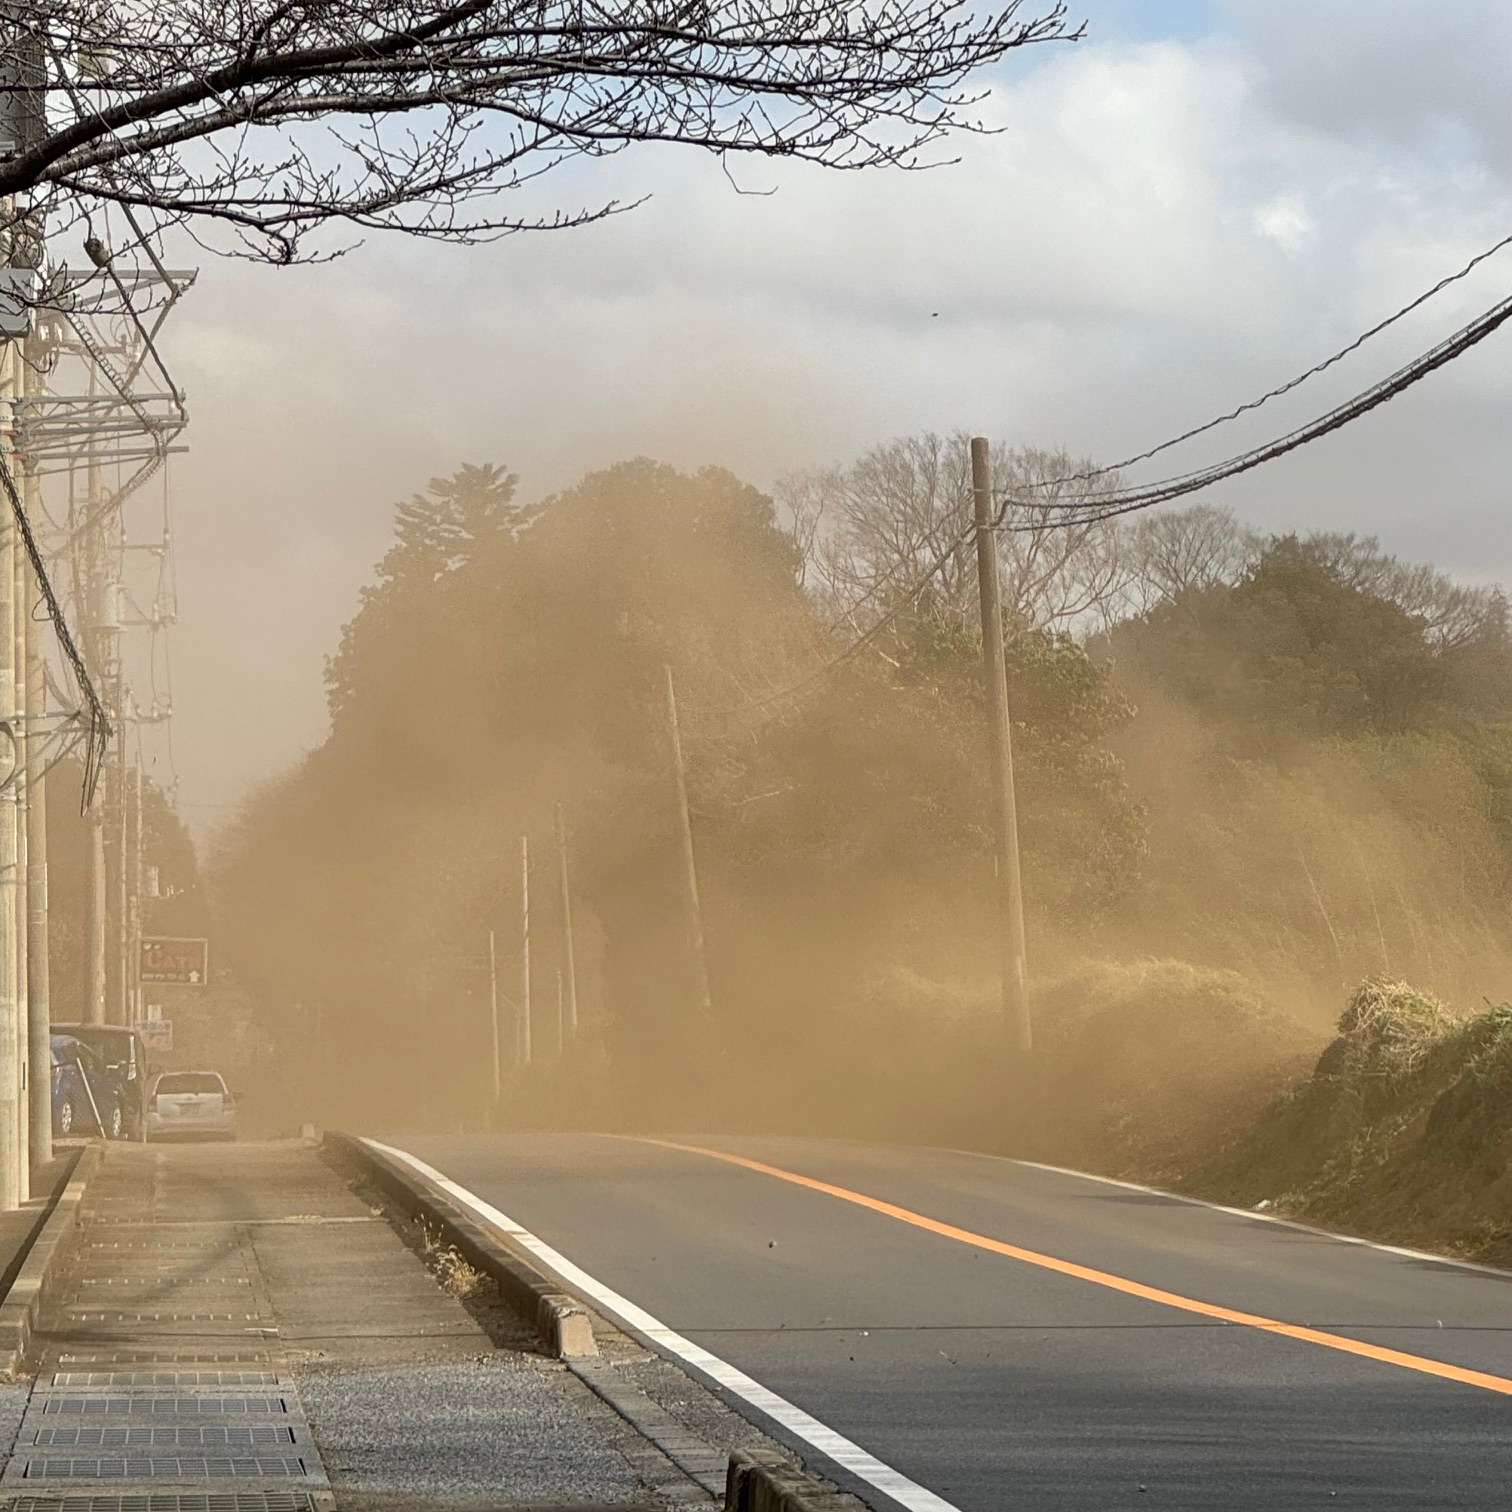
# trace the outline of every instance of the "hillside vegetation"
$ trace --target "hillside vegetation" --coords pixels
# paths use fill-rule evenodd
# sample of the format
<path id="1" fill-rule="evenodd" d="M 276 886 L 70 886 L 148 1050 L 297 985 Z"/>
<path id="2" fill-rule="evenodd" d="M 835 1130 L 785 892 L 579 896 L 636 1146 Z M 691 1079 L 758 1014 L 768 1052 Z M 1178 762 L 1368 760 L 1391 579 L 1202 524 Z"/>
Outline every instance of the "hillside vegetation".
<path id="1" fill-rule="evenodd" d="M 1385 1183 L 1417 1124 L 1344 1123 L 1312 1069 L 1344 1000 L 1365 977 L 1409 981 L 1444 1009 L 1424 1066 L 1497 1040 L 1456 1013 L 1504 996 L 1512 943 L 1512 657 L 1506 600 L 1393 559 L 1358 537 L 1254 538 L 1212 507 L 1065 533 L 1026 510 L 1001 545 L 1038 1051 L 1028 1066 L 1011 1062 L 998 1038 L 990 808 L 970 544 L 943 554 L 966 500 L 961 440 L 923 437 L 881 448 L 850 469 L 786 480 L 775 500 L 715 467 L 692 473 L 637 459 L 528 504 L 503 469 L 469 465 L 398 507 L 395 538 L 329 665 L 330 737 L 249 804 L 215 858 L 218 948 L 259 1004 L 272 1043 L 298 1031 L 326 1117 L 447 1126 L 485 1121 L 792 1128 L 949 1140 L 1246 1192 L 1351 1222 L 1342 1141 Z M 519 995 L 520 837 L 532 847 L 535 1065 L 509 1073 L 503 1107 L 490 1109 L 487 933 L 494 931 L 507 1048 Z M 665 702 L 666 667 L 676 681 L 715 1012 L 701 1019 L 686 917 Z M 559 804 L 570 842 L 582 1035 L 559 1057 L 556 1021 L 562 951 L 553 817 Z M 1029 489 L 1075 468 L 1072 458 L 997 449 L 998 474 Z M 1482 1125 L 1443 1111 L 1431 1137 L 1475 1145 Z M 1218 1158 L 1241 1136 L 1266 1159 Z M 1428 1084 L 1385 1078 L 1411 1102 Z"/>

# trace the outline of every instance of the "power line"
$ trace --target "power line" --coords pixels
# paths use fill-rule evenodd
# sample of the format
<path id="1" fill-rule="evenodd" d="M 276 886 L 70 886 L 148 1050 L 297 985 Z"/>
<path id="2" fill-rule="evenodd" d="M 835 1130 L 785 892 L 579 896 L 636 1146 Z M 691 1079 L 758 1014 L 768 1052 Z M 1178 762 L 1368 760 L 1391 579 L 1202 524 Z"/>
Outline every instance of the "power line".
<path id="1" fill-rule="evenodd" d="M 1349 424 L 1463 354 L 1512 319 L 1512 298 L 1506 299 L 1390 376 L 1302 427 L 1223 462 L 1179 476 L 1138 487 L 1038 505 L 1042 510 L 1064 512 L 1051 528 L 1099 522 L 1171 501 L 1255 468 Z M 994 517 L 993 526 L 1017 533 L 1046 528 L 1044 523 L 1005 526 L 1003 522 L 1015 499 L 1004 498 Z"/>
<path id="2" fill-rule="evenodd" d="M 713 710 L 700 711 L 700 717 L 725 717 L 749 713 L 795 696 L 853 658 L 878 638 L 904 614 L 956 549 L 973 536 L 976 525 L 968 524 L 939 551 L 925 570 L 913 578 L 901 592 L 898 602 L 872 626 L 819 666 L 793 683 L 774 691 L 735 705 Z M 888 585 L 885 579 L 882 584 L 874 586 L 865 597 L 869 599 Z"/>
<path id="3" fill-rule="evenodd" d="M 1151 458 L 1260 408 L 1270 401 L 1286 394 L 1335 365 L 1454 283 L 1463 279 L 1489 258 L 1512 244 L 1511 234 L 1474 257 L 1459 270 L 1446 276 L 1401 308 L 1365 331 L 1339 350 L 1290 380 L 1229 411 L 1135 455 L 1098 468 L 1030 484 L 1031 488 L 1049 487 L 1066 483 L 1090 481 L 1124 469 Z"/>
<path id="4" fill-rule="evenodd" d="M 1512 298 L 1508 298 L 1388 377 L 1299 429 L 1219 464 L 1138 488 L 1062 501 L 1041 501 L 1034 506 L 1041 511 L 1058 513 L 1061 517 L 1022 525 L 1003 525 L 1008 511 L 1017 500 L 1005 496 L 993 517 L 992 529 L 1018 533 L 1096 523 L 1164 503 L 1249 471 L 1349 424 L 1463 354 L 1512 319 Z M 744 703 L 708 712 L 717 717 L 749 713 L 799 694 L 848 661 L 878 638 L 904 613 L 952 553 L 977 530 L 974 522 L 955 536 L 905 589 L 893 609 L 825 662 L 794 683 Z M 1395 315 L 1393 321 L 1474 266 L 1474 262 Z M 1113 469 L 1045 481 L 1046 485 L 1091 479 Z M 1151 456 L 1187 437 L 1179 437 L 1142 455 Z M 1479 257 L 1478 262 L 1512 241 L 1510 237 Z M 885 583 L 869 590 L 867 598 L 874 596 Z M 1356 340 L 1355 347 L 1369 337 L 1373 331 Z M 1188 436 L 1222 422 L 1215 421 Z M 1294 388 L 1309 372 L 1289 385 Z M 1246 407 L 1256 408 L 1263 398 Z"/>
<path id="5" fill-rule="evenodd" d="M 33 569 L 56 636 L 73 673 L 78 687 L 88 706 L 89 714 L 83 785 L 83 805 L 86 809 L 92 801 L 112 732 L 109 720 L 61 609 L 7 459 L 0 448 L 0 480 L 8 497 L 14 519 Z"/>

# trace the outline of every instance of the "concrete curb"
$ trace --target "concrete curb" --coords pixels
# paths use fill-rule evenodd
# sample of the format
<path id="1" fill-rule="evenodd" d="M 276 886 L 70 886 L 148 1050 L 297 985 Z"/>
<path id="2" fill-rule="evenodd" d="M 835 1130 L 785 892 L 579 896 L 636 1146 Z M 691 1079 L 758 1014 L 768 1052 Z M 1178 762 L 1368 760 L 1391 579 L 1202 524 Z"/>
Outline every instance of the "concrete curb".
<path id="1" fill-rule="evenodd" d="M 104 1146 L 96 1141 L 82 1150 L 59 1197 L 35 1237 L 10 1288 L 0 1306 L 0 1372 L 14 1379 L 19 1374 L 41 1310 L 50 1296 L 63 1247 L 76 1226 L 85 1190 L 104 1160 Z"/>
<path id="2" fill-rule="evenodd" d="M 558 1360 L 598 1355 L 590 1311 L 540 1271 L 431 1182 L 351 1136 L 327 1130 L 321 1146 L 339 1160 L 360 1170 L 406 1213 L 431 1225 L 469 1264 L 495 1281 L 504 1302 L 527 1324 L 534 1323 L 540 1351 Z"/>
<path id="3" fill-rule="evenodd" d="M 856 1512 L 863 1504 L 801 1470 L 782 1462 L 762 1460 L 745 1451 L 735 1450 L 730 1453 L 725 1490 L 725 1512 Z"/>
<path id="4" fill-rule="evenodd" d="M 594 1357 L 600 1355 L 593 1335 L 593 1312 L 538 1268 L 531 1258 L 509 1247 L 504 1237 L 483 1226 L 436 1184 L 350 1135 L 327 1130 L 321 1146 L 334 1159 L 370 1179 L 407 1214 L 430 1225 L 472 1265 L 496 1281 L 502 1298 L 524 1321 L 534 1320 L 541 1352 L 567 1361 L 573 1373 L 696 1484 L 718 1497 L 720 1452 L 693 1436 L 641 1391 L 617 1379 L 612 1368 Z M 730 1452 L 723 1479 L 725 1512 L 867 1512 L 864 1503 L 777 1457 L 765 1458 L 739 1450 Z"/>

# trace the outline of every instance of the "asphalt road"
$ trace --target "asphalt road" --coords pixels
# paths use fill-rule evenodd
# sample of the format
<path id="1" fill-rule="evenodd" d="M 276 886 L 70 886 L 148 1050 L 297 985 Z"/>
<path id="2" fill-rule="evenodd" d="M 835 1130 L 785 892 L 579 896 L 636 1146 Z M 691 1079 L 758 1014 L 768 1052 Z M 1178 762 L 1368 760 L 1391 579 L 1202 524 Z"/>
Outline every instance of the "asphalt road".
<path id="1" fill-rule="evenodd" d="M 402 1146 L 500 1209 L 612 1289 L 961 1509 L 1266 1508 L 1474 1508 L 1512 1505 L 1512 1276 L 1398 1254 L 1088 1178 L 970 1154 L 814 1140 L 694 1137 L 679 1141 L 739 1154 L 1094 1274 L 1068 1274 L 846 1199 L 707 1156 L 608 1135 L 409 1137 Z M 1116 1288 L 1117 1278 L 1206 1306 L 1307 1327 L 1324 1338 L 1296 1338 Z M 1416 1367 L 1342 1352 L 1326 1339 L 1356 1340 L 1424 1362 Z M 1503 1378 L 1504 1390 L 1426 1373 L 1431 1361 Z"/>

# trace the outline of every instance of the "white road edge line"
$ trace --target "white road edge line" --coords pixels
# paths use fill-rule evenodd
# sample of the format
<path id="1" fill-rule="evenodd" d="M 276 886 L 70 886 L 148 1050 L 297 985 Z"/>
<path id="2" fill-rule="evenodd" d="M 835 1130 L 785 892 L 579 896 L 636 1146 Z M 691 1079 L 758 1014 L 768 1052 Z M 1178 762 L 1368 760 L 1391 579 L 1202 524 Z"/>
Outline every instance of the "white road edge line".
<path id="1" fill-rule="evenodd" d="M 1276 1214 L 1221 1204 L 1193 1196 L 1065 1167 L 984 1152 L 941 1147 L 951 1154 L 1006 1163 L 1144 1194 L 1158 1196 L 1186 1205 L 1204 1208 L 1251 1221 L 1294 1230 L 1345 1245 L 1365 1248 L 1410 1259 L 1430 1262 L 1438 1266 L 1484 1274 L 1503 1280 L 1508 1279 L 1509 1269 L 1440 1254 L 1387 1244 L 1362 1237 L 1325 1229 Z"/>
<path id="2" fill-rule="evenodd" d="M 402 1162 L 437 1185 L 481 1219 L 532 1253 L 571 1287 L 641 1337 L 729 1391 L 874 1490 L 912 1512 L 961 1512 L 958 1508 L 875 1457 L 861 1447 L 714 1354 L 672 1330 L 642 1308 L 612 1290 L 496 1208 L 408 1152 L 365 1138 L 364 1145 Z"/>

